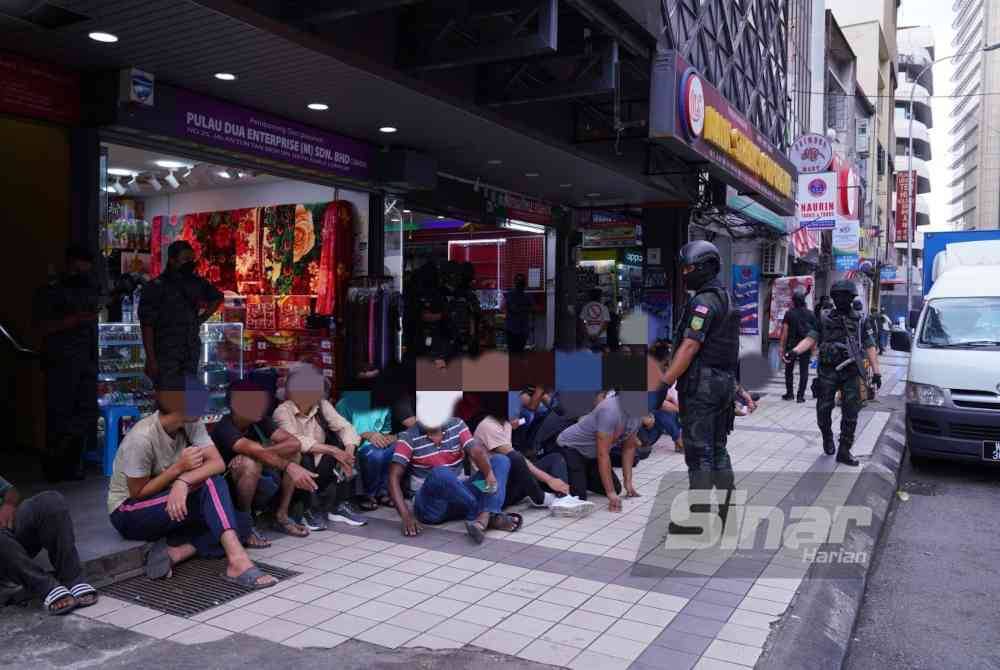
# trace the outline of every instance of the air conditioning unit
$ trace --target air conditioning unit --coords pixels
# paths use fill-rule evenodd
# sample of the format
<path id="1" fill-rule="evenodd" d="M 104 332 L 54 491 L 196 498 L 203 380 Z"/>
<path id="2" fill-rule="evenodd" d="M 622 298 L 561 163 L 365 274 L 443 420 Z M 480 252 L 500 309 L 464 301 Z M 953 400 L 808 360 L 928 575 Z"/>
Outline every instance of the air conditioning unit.
<path id="1" fill-rule="evenodd" d="M 761 255 L 762 259 L 761 263 L 762 269 L 762 274 L 766 276 L 785 276 L 788 272 L 788 263 L 789 255 L 787 242 L 784 240 L 762 242 Z"/>
<path id="2" fill-rule="evenodd" d="M 867 156 L 870 151 L 869 119 L 858 119 L 856 129 L 856 140 L 855 145 L 857 153 L 861 156 Z"/>

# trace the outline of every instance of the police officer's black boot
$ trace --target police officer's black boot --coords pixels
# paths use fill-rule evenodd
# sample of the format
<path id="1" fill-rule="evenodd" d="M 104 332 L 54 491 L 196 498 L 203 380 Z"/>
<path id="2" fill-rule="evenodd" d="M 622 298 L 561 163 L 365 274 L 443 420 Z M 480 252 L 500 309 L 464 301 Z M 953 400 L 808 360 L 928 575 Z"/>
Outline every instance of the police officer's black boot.
<path id="1" fill-rule="evenodd" d="M 690 495 L 698 494 L 699 495 L 706 494 L 713 488 L 713 479 L 711 471 L 689 471 Z M 680 535 L 701 535 L 705 530 L 700 526 L 687 526 L 675 523 L 671 521 L 668 527 L 669 534 Z M 689 506 L 690 514 L 711 514 L 711 505 L 707 503 L 696 503 Z"/>
<path id="2" fill-rule="evenodd" d="M 859 466 L 859 461 L 852 456 L 850 452 L 852 445 L 852 441 L 841 438 L 840 445 L 837 453 L 836 460 L 839 463 L 854 467 Z"/>
<path id="3" fill-rule="evenodd" d="M 836 446 L 834 438 L 832 434 L 823 434 L 823 448 L 824 452 L 828 455 L 832 455 L 837 451 Z"/>
<path id="4" fill-rule="evenodd" d="M 668 533 L 672 535 L 701 535 L 705 530 L 700 526 L 686 526 L 675 523 L 671 521 L 668 526 Z M 711 506 L 707 504 L 694 504 L 689 507 L 691 514 L 707 514 L 711 512 Z"/>

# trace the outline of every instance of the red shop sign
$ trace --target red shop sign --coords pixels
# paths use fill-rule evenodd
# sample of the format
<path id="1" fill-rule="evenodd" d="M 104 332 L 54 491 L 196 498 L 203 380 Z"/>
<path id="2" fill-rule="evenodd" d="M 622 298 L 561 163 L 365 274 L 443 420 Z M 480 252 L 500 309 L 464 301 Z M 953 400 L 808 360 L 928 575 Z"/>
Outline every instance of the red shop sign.
<path id="1" fill-rule="evenodd" d="M 68 124 L 78 123 L 80 115 L 80 79 L 78 74 L 58 67 L 30 60 L 18 55 L 0 52 L 0 112 Z"/>

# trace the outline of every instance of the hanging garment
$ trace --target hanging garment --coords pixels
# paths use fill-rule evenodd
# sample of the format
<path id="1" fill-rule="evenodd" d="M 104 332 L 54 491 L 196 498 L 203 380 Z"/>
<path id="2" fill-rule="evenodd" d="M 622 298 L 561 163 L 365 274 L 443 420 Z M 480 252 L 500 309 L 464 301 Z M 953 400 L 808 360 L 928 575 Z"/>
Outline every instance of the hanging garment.
<path id="1" fill-rule="evenodd" d="M 160 274 L 163 261 L 161 256 L 164 246 L 162 243 L 162 230 L 165 217 L 163 215 L 154 217 L 151 222 L 151 239 L 150 248 L 151 252 L 150 271 L 150 276 L 154 278 Z"/>
<path id="2" fill-rule="evenodd" d="M 375 334 L 375 319 L 376 311 L 375 296 L 370 296 L 368 304 L 368 311 L 367 332 L 368 336 L 367 357 L 367 362 L 369 366 L 374 366 Z"/>
<path id="3" fill-rule="evenodd" d="M 350 262 L 343 260 L 344 249 L 351 250 L 353 245 L 353 232 L 351 226 L 351 208 L 345 201 L 336 201 L 327 204 L 323 212 L 321 248 L 317 289 L 317 313 L 324 314 L 338 315 L 338 309 L 345 315 L 347 310 L 339 306 L 344 302 L 350 277 Z"/>
<path id="4" fill-rule="evenodd" d="M 282 330 L 302 330 L 307 329 L 307 320 L 311 312 L 311 296 L 277 296 L 276 301 L 276 311 L 277 329 Z"/>
<path id="5" fill-rule="evenodd" d="M 185 216 L 155 216 L 152 223 L 151 238 L 151 277 L 155 278 L 166 268 L 168 247 L 173 242 L 182 237 Z"/>
<path id="6" fill-rule="evenodd" d="M 296 205 L 281 205 L 261 208 L 260 221 L 262 232 L 261 252 L 262 256 L 262 269 L 265 291 L 270 294 L 286 295 L 291 293 L 292 279 L 292 259 Z"/>
<path id="7" fill-rule="evenodd" d="M 237 289 L 240 294 L 246 295 L 261 294 L 264 288 L 261 267 L 261 247 L 260 210 L 256 208 L 235 210 L 232 212 L 238 233 L 236 237 L 236 248 L 235 267 Z"/>

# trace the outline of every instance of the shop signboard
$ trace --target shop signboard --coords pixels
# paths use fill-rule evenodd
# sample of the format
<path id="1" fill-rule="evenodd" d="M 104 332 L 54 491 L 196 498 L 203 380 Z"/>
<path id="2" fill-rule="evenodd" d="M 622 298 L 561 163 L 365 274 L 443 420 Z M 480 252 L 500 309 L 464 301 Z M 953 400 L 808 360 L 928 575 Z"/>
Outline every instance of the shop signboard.
<path id="1" fill-rule="evenodd" d="M 733 265 L 733 289 L 737 307 L 740 313 L 740 334 L 745 335 L 759 335 L 759 324 L 758 320 L 760 269 L 759 265 Z"/>
<path id="2" fill-rule="evenodd" d="M 897 270 L 896 266 L 884 266 L 886 265 L 880 267 L 880 280 L 884 282 L 887 281 L 894 281 L 897 277 Z"/>
<path id="3" fill-rule="evenodd" d="M 80 79 L 76 73 L 54 66 L 34 61 L 15 54 L 0 52 L 0 112 L 72 125 L 80 121 Z"/>
<path id="4" fill-rule="evenodd" d="M 658 55 L 654 63 L 651 90 L 650 139 L 668 145 L 685 159 L 707 164 L 713 176 L 756 200 L 778 214 L 791 216 L 795 213 L 794 188 L 796 169 L 790 160 L 780 151 L 707 81 L 675 51 Z"/>
<path id="5" fill-rule="evenodd" d="M 906 242 L 909 238 L 911 212 L 913 207 L 913 186 L 916 181 L 916 171 L 904 172 L 896 173 L 896 198 L 895 221 L 895 242 Z"/>
<path id="6" fill-rule="evenodd" d="M 582 234 L 582 248 L 613 248 L 642 246 L 642 227 L 638 220 L 626 213 L 605 211 L 590 211 L 579 224 Z"/>
<path id="7" fill-rule="evenodd" d="M 795 290 L 801 288 L 806 292 L 807 306 L 812 310 L 814 278 L 811 274 L 803 276 L 781 277 L 774 280 L 772 290 L 769 326 L 769 339 L 780 339 L 782 325 L 785 314 L 792 306 L 792 297 Z"/>
<path id="8" fill-rule="evenodd" d="M 542 225 L 550 225 L 553 221 L 553 210 L 551 205 L 510 193 L 485 189 L 485 195 L 487 220 L 502 222 L 512 219 L 525 222 Z"/>
<path id="9" fill-rule="evenodd" d="M 798 183 L 797 213 L 798 227 L 810 230 L 833 230 L 836 226 L 838 179 L 836 172 L 826 172 L 801 176 Z"/>
<path id="10" fill-rule="evenodd" d="M 368 178 L 370 171 L 371 147 L 358 141 L 204 96 L 182 89 L 176 89 L 174 104 L 175 133 L 188 139 L 219 148 L 249 154 L 308 168 L 335 172 L 347 177 Z"/>
<path id="11" fill-rule="evenodd" d="M 800 136 L 790 147 L 790 158 L 800 175 L 820 173 L 828 170 L 833 160 L 834 153 L 832 144 L 829 139 L 820 134 L 811 133 Z"/>

